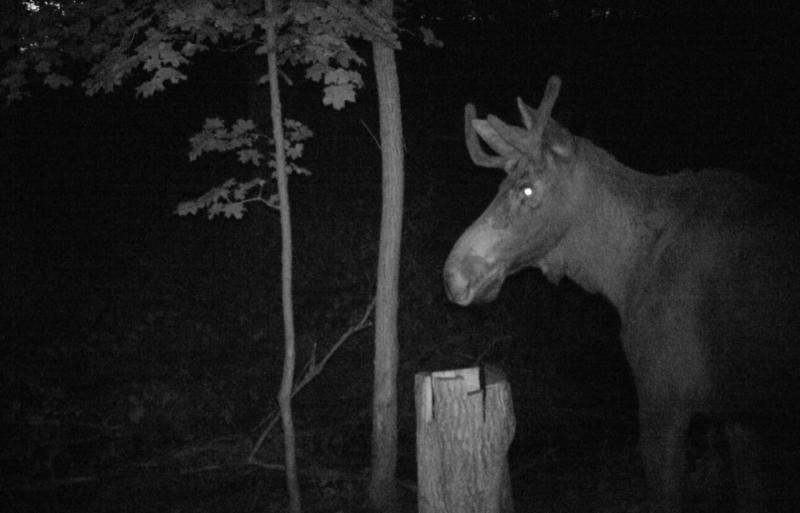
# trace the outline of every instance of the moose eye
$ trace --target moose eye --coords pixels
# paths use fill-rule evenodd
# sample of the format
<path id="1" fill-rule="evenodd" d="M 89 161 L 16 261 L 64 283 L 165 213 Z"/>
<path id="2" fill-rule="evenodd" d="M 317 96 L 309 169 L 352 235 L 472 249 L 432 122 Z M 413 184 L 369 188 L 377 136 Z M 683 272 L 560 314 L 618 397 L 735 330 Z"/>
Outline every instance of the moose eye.
<path id="1" fill-rule="evenodd" d="M 537 193 L 535 188 L 533 184 L 523 182 L 517 186 L 516 193 L 517 201 L 530 207 L 535 207 L 538 203 Z"/>
<path id="2" fill-rule="evenodd" d="M 525 200 L 534 196 L 535 191 L 532 185 L 528 183 L 522 183 L 517 186 L 517 194 L 521 200 Z"/>

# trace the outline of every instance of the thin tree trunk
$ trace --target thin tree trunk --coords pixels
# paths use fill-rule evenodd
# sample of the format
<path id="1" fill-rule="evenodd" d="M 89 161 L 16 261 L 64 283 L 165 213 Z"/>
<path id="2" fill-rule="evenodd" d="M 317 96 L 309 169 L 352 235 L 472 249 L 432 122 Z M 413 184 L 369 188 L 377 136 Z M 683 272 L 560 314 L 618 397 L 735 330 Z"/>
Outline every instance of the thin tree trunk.
<path id="1" fill-rule="evenodd" d="M 295 436 L 292 417 L 291 396 L 293 386 L 296 354 L 292 296 L 292 247 L 290 207 L 288 189 L 288 178 L 285 165 L 284 139 L 278 77 L 276 52 L 275 15 L 273 7 L 273 0 L 265 0 L 265 10 L 268 18 L 273 21 L 267 25 L 268 68 L 270 88 L 271 110 L 280 210 L 281 236 L 282 250 L 281 254 L 282 274 L 282 299 L 285 348 L 284 363 L 281 386 L 278 396 L 284 434 L 285 461 L 287 486 L 289 497 L 289 512 L 300 513 L 301 509 L 299 486 L 297 475 L 295 447 Z"/>
<path id="2" fill-rule="evenodd" d="M 403 197 L 403 159 L 402 124 L 399 87 L 394 50 L 377 41 L 373 46 L 373 54 L 379 101 L 382 162 L 382 210 L 377 283 L 375 323 L 374 391 L 373 402 L 372 457 L 369 491 L 370 507 L 376 511 L 386 512 L 397 510 L 396 485 L 397 435 L 397 391 L 396 382 L 398 359 L 397 323 L 399 267 L 402 229 Z M 377 4 L 389 17 L 393 12 L 393 0 L 378 0 Z"/>

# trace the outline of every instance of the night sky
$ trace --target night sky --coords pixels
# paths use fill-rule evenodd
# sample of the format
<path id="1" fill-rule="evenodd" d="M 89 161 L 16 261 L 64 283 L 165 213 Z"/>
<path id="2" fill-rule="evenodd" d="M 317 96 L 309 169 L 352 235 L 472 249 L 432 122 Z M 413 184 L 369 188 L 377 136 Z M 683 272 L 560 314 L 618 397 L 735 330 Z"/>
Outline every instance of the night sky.
<path id="1" fill-rule="evenodd" d="M 276 212 L 253 208 L 242 221 L 176 217 L 174 207 L 233 176 L 248 180 L 254 171 L 239 165 L 233 155 L 214 155 L 188 162 L 189 139 L 208 117 L 245 118 L 254 98 L 244 54 L 211 52 L 188 68 L 189 80 L 147 99 L 135 98 L 136 75 L 114 94 L 88 98 L 78 89 L 51 91 L 34 85 L 31 97 L 0 109 L 0 186 L 2 190 L 2 342 L 5 352 L 0 379 L 3 445 L 0 460 L 10 471 L 1 484 L 18 508 L 111 511 L 181 504 L 215 512 L 240 505 L 270 478 L 232 465 L 199 495 L 177 478 L 150 495 L 151 476 L 138 475 L 144 462 L 167 461 L 165 473 L 213 462 L 176 460 L 175 452 L 226 435 L 258 432 L 258 422 L 272 409 L 280 374 L 282 342 L 279 277 L 280 240 Z M 642 478 L 635 451 L 636 418 L 634 392 L 617 336 L 618 320 L 610 305 L 568 283 L 552 286 L 536 272 L 525 271 L 507 281 L 497 303 L 464 309 L 449 304 L 442 289 L 441 268 L 454 241 L 492 200 L 503 173 L 472 166 L 464 148 L 463 104 L 475 102 L 480 117 L 490 113 L 517 124 L 516 97 L 537 106 L 548 77 L 558 73 L 564 85 L 552 116 L 573 133 L 588 138 L 639 171 L 663 175 L 686 168 L 725 167 L 782 190 L 800 192 L 800 14 L 792 2 L 769 9 L 757 1 L 674 8 L 666 2 L 585 2 L 568 24 L 563 11 L 504 2 L 449 2 L 407 10 L 407 25 L 427 24 L 445 44 L 437 49 L 408 36 L 398 57 L 406 151 L 406 189 L 400 309 L 401 478 L 414 480 L 413 373 L 489 362 L 506 370 L 513 387 L 518 424 L 511 471 L 521 483 L 538 482 L 533 488 L 514 484 L 518 502 L 551 505 L 553 511 L 636 503 Z M 299 357 L 303 363 L 316 343 L 323 352 L 363 311 L 373 294 L 380 204 L 380 154 L 370 133 L 379 134 L 373 70 L 367 65 L 357 102 L 338 112 L 322 105 L 320 86 L 303 81 L 301 70 L 287 70 L 295 85 L 283 85 L 284 115 L 304 122 L 315 132 L 301 161 L 313 176 L 291 178 Z M 369 465 L 369 405 L 371 389 L 372 335 L 368 330 L 346 345 L 316 382 L 297 399 L 302 465 L 312 462 L 357 474 Z M 260 497 L 260 507 L 282 499 L 278 472 L 275 497 Z M 73 477 L 89 477 L 88 485 L 63 484 Z M 271 446 L 264 458 L 280 461 L 280 451 Z M 366 58 L 370 47 L 356 45 Z"/>

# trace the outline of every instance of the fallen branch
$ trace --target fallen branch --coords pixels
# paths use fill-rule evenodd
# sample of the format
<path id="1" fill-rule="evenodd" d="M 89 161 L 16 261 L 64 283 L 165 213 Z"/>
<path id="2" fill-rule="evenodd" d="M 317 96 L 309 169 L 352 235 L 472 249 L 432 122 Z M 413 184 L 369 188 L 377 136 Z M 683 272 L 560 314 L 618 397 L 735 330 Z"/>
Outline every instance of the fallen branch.
<path id="1" fill-rule="evenodd" d="M 342 345 L 354 335 L 371 326 L 369 318 L 375 306 L 375 298 L 373 298 L 362 317 L 358 323 L 349 327 L 347 331 L 335 342 L 319 362 L 316 361 L 315 350 L 304 367 L 304 375 L 294 384 L 291 394 L 291 399 L 321 373 L 324 368 L 330 359 L 338 350 Z M 248 462 L 261 466 L 266 464 L 259 461 L 256 456 L 267 437 L 276 424 L 279 419 L 279 409 L 275 408 L 258 426 L 266 425 L 253 447 L 248 458 Z"/>

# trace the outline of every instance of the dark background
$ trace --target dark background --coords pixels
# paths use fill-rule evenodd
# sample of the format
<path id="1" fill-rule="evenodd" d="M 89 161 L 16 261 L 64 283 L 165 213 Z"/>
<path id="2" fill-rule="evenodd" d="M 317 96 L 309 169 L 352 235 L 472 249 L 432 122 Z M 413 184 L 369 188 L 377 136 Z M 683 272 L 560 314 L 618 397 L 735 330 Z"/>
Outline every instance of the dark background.
<path id="1" fill-rule="evenodd" d="M 34 90 L 33 97 L 0 110 L 2 137 L 2 345 L 1 387 L 3 492 L 15 509 L 45 511 L 177 510 L 244 511 L 284 506 L 282 474 L 242 465 L 242 436 L 258 436 L 259 422 L 274 408 L 282 360 L 277 213 L 254 209 L 241 221 L 180 218 L 172 214 L 178 202 L 197 196 L 231 176 L 249 177 L 233 156 L 212 156 L 188 163 L 188 139 L 207 117 L 249 117 L 248 65 L 243 55 L 209 54 L 189 70 L 189 80 L 149 99 L 135 99 L 131 85 L 110 96 L 87 98 L 79 90 Z M 463 104 L 474 101 L 480 110 L 516 123 L 515 96 L 537 106 L 547 77 L 557 72 L 565 81 L 553 117 L 638 170 L 658 174 L 708 166 L 725 167 L 797 193 L 800 130 L 798 9 L 791 2 L 612 2 L 448 2 L 407 6 L 404 26 L 430 25 L 445 47 L 425 47 L 408 32 L 398 56 L 406 143 L 406 189 L 400 312 L 400 478 L 414 482 L 413 373 L 489 362 L 507 372 L 513 388 L 518 426 L 511 459 L 515 498 L 520 511 L 637 511 L 642 499 L 641 471 L 635 451 L 635 396 L 617 336 L 618 318 L 607 303 L 567 282 L 552 287 L 537 272 L 525 271 L 507 281 L 497 303 L 463 309 L 448 303 L 442 290 L 441 267 L 453 242 L 490 202 L 503 173 L 472 167 L 463 145 Z M 299 81 L 284 90 L 284 115 L 303 121 L 315 132 L 302 162 L 314 175 L 291 179 L 295 246 L 295 294 L 300 362 L 306 361 L 315 343 L 321 354 L 362 313 L 373 293 L 380 205 L 380 154 L 365 125 L 378 134 L 373 70 L 364 67 L 365 88 L 342 113 L 322 106 L 320 88 Z M 369 329 L 346 344 L 322 375 L 296 398 L 300 463 L 303 479 L 307 508 L 317 511 L 357 509 L 369 457 L 372 339 Z M 695 468 L 698 512 L 709 494 L 704 479 L 717 470 L 699 456 Z M 281 462 L 280 436 L 277 431 L 263 458 Z"/>

